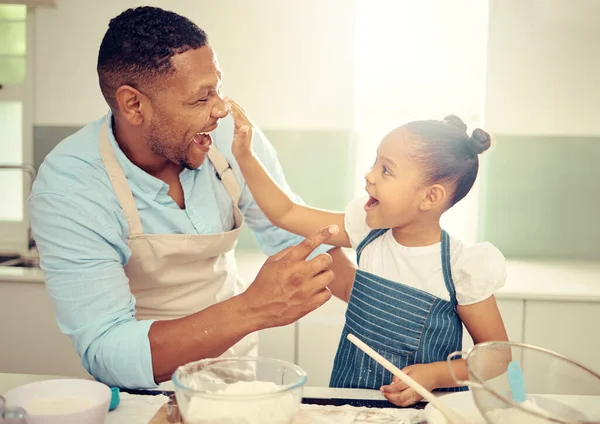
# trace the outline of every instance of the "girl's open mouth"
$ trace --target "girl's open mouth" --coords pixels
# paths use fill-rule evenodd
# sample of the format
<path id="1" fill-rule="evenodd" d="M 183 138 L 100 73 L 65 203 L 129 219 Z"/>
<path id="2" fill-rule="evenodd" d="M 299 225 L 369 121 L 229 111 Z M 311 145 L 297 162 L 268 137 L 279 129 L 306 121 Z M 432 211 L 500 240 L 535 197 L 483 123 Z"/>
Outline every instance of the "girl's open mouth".
<path id="1" fill-rule="evenodd" d="M 375 198 L 372 196 L 370 196 L 364 207 L 365 211 L 373 210 L 374 209 L 379 205 L 379 201 Z"/>

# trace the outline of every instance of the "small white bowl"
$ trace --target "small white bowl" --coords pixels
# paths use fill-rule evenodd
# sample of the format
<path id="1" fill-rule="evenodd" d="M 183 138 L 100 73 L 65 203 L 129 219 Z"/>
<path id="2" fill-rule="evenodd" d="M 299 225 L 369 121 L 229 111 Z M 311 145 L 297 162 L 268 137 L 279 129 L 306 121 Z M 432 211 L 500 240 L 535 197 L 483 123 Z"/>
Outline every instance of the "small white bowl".
<path id="1" fill-rule="evenodd" d="M 24 408 L 27 413 L 27 424 L 104 424 L 108 411 L 112 393 L 109 387 L 96 381 L 81 379 L 55 379 L 27 384 L 14 389 L 5 394 L 6 405 L 11 407 L 18 406 Z"/>

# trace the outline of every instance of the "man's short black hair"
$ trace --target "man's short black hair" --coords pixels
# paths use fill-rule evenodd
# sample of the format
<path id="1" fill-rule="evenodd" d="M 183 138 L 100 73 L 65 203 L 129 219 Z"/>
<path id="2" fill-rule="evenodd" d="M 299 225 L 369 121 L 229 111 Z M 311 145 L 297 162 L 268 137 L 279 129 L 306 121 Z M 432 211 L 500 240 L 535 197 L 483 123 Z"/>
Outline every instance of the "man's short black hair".
<path id="1" fill-rule="evenodd" d="M 111 20 L 107 31 L 102 41 L 98 56 L 97 69 L 101 91 L 110 108 L 114 111 L 118 109 L 115 95 L 118 88 L 123 85 L 130 85 L 136 88 L 151 81 L 154 77 L 167 75 L 174 70 L 170 60 L 173 55 L 200 48 L 208 44 L 207 34 L 189 19 L 175 13 L 154 7 L 145 6 L 127 10 Z"/>

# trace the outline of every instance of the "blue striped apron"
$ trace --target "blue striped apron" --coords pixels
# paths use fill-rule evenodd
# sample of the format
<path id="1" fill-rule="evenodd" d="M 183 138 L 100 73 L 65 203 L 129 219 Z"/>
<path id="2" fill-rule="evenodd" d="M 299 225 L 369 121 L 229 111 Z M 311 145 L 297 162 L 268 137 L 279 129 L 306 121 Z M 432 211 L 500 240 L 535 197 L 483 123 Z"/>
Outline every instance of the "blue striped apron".
<path id="1" fill-rule="evenodd" d="M 450 353 L 461 350 L 463 329 L 462 323 L 456 311 L 457 303 L 455 289 L 450 270 L 450 245 L 448 233 L 442 231 L 441 254 L 442 267 L 445 284 L 450 296 L 450 302 L 423 291 L 397 282 L 391 281 L 361 270 L 357 271 L 346 315 L 346 321 L 336 355 L 329 387 L 378 389 L 383 385 L 391 384 L 392 374 L 347 340 L 347 335 L 351 332 L 388 360 L 401 369 L 412 364 L 445 361 Z M 360 263 L 361 253 L 367 245 L 388 231 L 388 229 L 378 229 L 370 232 L 357 248 L 357 259 Z M 438 389 L 438 391 L 464 391 L 467 387 Z"/>

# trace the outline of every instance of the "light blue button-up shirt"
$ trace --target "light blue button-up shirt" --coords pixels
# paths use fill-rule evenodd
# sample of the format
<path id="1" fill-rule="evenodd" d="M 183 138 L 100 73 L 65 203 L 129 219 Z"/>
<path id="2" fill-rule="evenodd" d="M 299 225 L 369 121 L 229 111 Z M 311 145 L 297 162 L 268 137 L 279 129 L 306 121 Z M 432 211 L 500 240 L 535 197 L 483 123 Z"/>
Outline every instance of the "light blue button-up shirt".
<path id="1" fill-rule="evenodd" d="M 38 247 L 47 288 L 55 306 L 58 324 L 62 332 L 70 337 L 86 369 L 97 379 L 109 385 L 131 388 L 155 388 L 148 334 L 152 321 L 135 321 L 135 297 L 131 294 L 124 267 L 132 254 L 127 244 L 128 224 L 103 166 L 99 151 L 99 130 L 106 118 L 102 118 L 62 141 L 46 158 L 39 171 L 28 204 L 33 234 Z M 131 162 L 118 147 L 111 128 L 109 132 L 110 140 L 130 185 L 141 219 L 144 232 L 151 234 L 210 234 L 231 230 L 234 225 L 232 201 L 222 182 L 216 177 L 215 169 L 207 159 L 198 170 L 182 170 L 180 179 L 185 195 L 186 208 L 181 210 L 168 194 L 169 185 L 143 171 Z M 239 206 L 261 249 L 270 255 L 298 242 L 302 239 L 272 225 L 257 206 L 232 155 L 233 120 L 228 116 L 212 134 L 214 145 L 228 160 L 242 190 Z M 256 130 L 253 144 L 255 152 L 276 181 L 296 199 L 301 200 L 290 192 L 273 147 L 262 133 Z M 329 248 L 322 245 L 321 251 Z"/>

